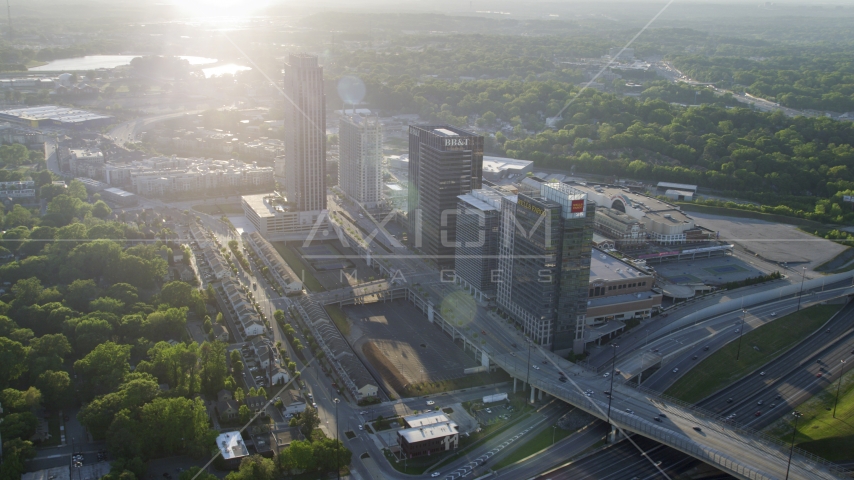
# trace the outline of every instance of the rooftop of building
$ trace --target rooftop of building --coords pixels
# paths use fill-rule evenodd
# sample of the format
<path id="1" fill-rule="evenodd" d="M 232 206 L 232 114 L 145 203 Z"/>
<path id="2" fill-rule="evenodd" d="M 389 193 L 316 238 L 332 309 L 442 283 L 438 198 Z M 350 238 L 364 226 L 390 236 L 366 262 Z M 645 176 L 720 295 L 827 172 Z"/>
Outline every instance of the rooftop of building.
<path id="1" fill-rule="evenodd" d="M 248 451 L 245 445 L 240 432 L 236 431 L 226 432 L 219 435 L 215 441 L 221 452 L 223 459 L 227 460 L 231 459 L 240 458 L 248 455 Z"/>
<path id="2" fill-rule="evenodd" d="M 656 293 L 650 290 L 643 292 L 631 294 L 626 294 L 610 296 L 592 297 L 588 300 L 588 308 L 593 307 L 598 307 L 614 305 L 627 303 L 635 301 L 646 300 L 652 299 L 656 297 L 661 297 L 661 293 Z"/>
<path id="3" fill-rule="evenodd" d="M 118 188 L 112 187 L 110 188 L 105 188 L 104 191 L 107 192 L 111 193 L 111 194 L 123 197 L 129 197 L 134 196 L 134 194 Z"/>
<path id="4" fill-rule="evenodd" d="M 108 119 L 113 117 L 98 114 L 88 111 L 51 105 L 0 110 L 0 115 L 5 115 L 22 119 L 23 120 L 54 120 L 66 123 L 75 123 L 99 119 Z"/>
<path id="5" fill-rule="evenodd" d="M 590 277 L 591 281 L 598 279 L 609 281 L 645 277 L 649 277 L 649 275 L 633 266 L 618 259 L 599 250 L 594 248 L 592 251 L 591 260 Z"/>
<path id="6" fill-rule="evenodd" d="M 428 411 L 423 413 L 404 417 L 403 420 L 410 428 L 414 428 L 441 423 L 446 423 L 450 421 L 447 415 L 440 411 Z"/>
<path id="7" fill-rule="evenodd" d="M 528 168 L 533 164 L 533 161 L 493 156 L 483 156 L 483 172 L 499 172 L 507 170 L 516 170 Z"/>
<path id="8" fill-rule="evenodd" d="M 284 202 L 284 198 L 277 195 L 265 194 L 259 194 L 257 195 L 250 195 L 242 196 L 242 200 L 261 218 L 272 218 L 282 213 L 289 211 L 289 207 Z"/>
<path id="9" fill-rule="evenodd" d="M 399 436 L 411 444 L 436 438 L 441 438 L 458 433 L 457 424 L 453 422 L 446 422 L 448 423 L 436 424 L 429 426 L 404 429 L 397 432 Z"/>
<path id="10" fill-rule="evenodd" d="M 484 212 L 491 211 L 496 211 L 499 209 L 481 200 L 470 194 L 460 195 L 456 198 L 466 203 L 472 207 L 476 209 Z"/>
<path id="11" fill-rule="evenodd" d="M 597 206 L 603 206 L 609 208 L 614 201 L 619 200 L 624 203 L 626 208 L 632 208 L 643 213 L 647 217 L 661 223 L 692 223 L 693 219 L 682 211 L 677 206 L 652 197 L 633 192 L 625 188 L 608 185 L 590 185 L 572 184 L 573 188 L 588 193 L 590 201 L 597 202 Z M 608 199 L 608 205 L 602 205 L 598 204 L 602 197 Z"/>
<path id="12" fill-rule="evenodd" d="M 667 182 L 657 182 L 657 189 L 672 189 L 685 191 L 689 191 L 696 194 L 698 188 L 696 185 L 675 183 Z"/>

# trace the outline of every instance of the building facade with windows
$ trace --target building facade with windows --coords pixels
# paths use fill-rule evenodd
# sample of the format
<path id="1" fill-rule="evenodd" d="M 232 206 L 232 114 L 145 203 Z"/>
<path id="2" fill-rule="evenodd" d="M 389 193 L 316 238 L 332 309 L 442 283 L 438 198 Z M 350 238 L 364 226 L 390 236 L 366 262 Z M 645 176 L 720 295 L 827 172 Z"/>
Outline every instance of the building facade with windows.
<path id="1" fill-rule="evenodd" d="M 340 115 L 339 130 L 339 161 L 338 178 L 339 186 L 344 193 L 353 200 L 368 208 L 375 208 L 382 200 L 382 164 L 383 160 L 382 141 L 382 126 L 377 116 L 363 116 L 357 113 L 345 114 Z"/>
<path id="2" fill-rule="evenodd" d="M 467 194 L 482 187 L 483 137 L 451 126 L 409 126 L 409 175 L 408 208 L 409 235 L 415 246 L 434 259 L 441 268 L 453 268 L 456 239 L 456 217 L 458 196 Z"/>
<path id="3" fill-rule="evenodd" d="M 591 257 L 594 209 L 583 192 L 561 183 L 541 184 L 539 193 L 522 193 L 504 198 L 501 218 L 499 248 L 499 275 L 501 280 L 498 286 L 497 302 L 503 311 L 520 324 L 524 332 L 538 344 L 550 346 L 553 351 L 582 353 L 584 349 L 584 333 Z"/>
<path id="4" fill-rule="evenodd" d="M 457 281 L 480 300 L 494 297 L 497 291 L 500 218 L 503 194 L 491 189 L 474 189 L 470 194 L 458 196 L 458 209 L 456 238 L 455 273 Z"/>
<path id="5" fill-rule="evenodd" d="M 298 212 L 326 210 L 326 120 L 325 97 L 323 79 L 323 68 L 319 65 L 317 56 L 302 54 L 290 54 L 284 67 L 284 93 L 286 98 L 284 119 L 285 143 L 285 186 L 288 200 Z"/>

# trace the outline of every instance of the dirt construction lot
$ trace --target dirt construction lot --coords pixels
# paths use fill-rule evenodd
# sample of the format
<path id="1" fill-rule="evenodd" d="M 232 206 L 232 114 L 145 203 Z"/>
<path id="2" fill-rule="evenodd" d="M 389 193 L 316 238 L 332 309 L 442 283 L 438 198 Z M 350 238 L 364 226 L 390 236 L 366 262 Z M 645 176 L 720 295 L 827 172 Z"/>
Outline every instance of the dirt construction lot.
<path id="1" fill-rule="evenodd" d="M 402 300 L 386 303 L 375 303 L 357 306 L 348 306 L 343 309 L 352 324 L 350 339 L 356 347 L 368 340 L 372 341 L 386 359 L 399 370 L 409 383 L 419 383 L 423 381 L 439 381 L 463 376 L 465 368 L 478 366 L 474 359 L 462 351 L 446 334 L 430 323 L 418 309 L 408 302 Z"/>
<path id="2" fill-rule="evenodd" d="M 696 219 L 696 223 L 714 231 L 720 232 L 720 238 L 742 246 L 773 262 L 783 262 L 794 263 L 812 270 L 842 252 L 847 248 L 834 242 L 810 235 L 791 225 L 768 222 L 754 219 L 719 216 L 696 212 L 690 212 L 691 216 Z"/>

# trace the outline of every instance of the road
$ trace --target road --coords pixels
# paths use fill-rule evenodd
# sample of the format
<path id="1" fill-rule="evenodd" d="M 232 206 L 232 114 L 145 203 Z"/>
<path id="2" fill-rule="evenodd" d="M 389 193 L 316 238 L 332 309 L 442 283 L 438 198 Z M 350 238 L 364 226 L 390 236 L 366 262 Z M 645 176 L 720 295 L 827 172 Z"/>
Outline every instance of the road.
<path id="1" fill-rule="evenodd" d="M 851 366 L 854 347 L 854 304 L 849 304 L 822 329 L 806 339 L 795 347 L 761 368 L 765 375 L 753 373 L 699 402 L 702 407 L 723 416 L 736 414 L 735 421 L 755 429 L 760 429 L 792 411 L 796 406 L 832 384 L 838 379 L 842 369 L 841 360 L 846 360 L 847 368 Z M 755 412 L 762 412 L 761 416 L 756 417 Z"/>
<path id="2" fill-rule="evenodd" d="M 678 478 L 700 466 L 701 462 L 678 451 L 637 435 L 633 435 L 631 441 L 627 439 L 611 445 L 596 453 L 566 466 L 549 471 L 533 478 L 556 480 L 582 480 L 587 479 L 606 480 Z M 711 474 L 703 479 L 730 479 L 730 475 L 719 472 L 719 475 Z M 666 476 L 662 475 L 661 470 Z"/>
<path id="3" fill-rule="evenodd" d="M 773 302 L 748 309 L 744 315 L 738 310 L 711 318 L 694 326 L 688 327 L 651 342 L 647 347 L 618 358 L 617 367 L 624 376 L 628 378 L 660 361 L 663 367 L 643 382 L 645 387 L 658 391 L 664 391 L 684 375 L 688 374 L 692 367 L 728 343 L 738 340 L 740 335 L 770 323 L 785 315 L 796 311 L 798 302 L 796 298 Z M 845 292 L 850 291 L 850 287 L 803 295 L 801 309 L 838 296 Z"/>
<path id="4" fill-rule="evenodd" d="M 495 472 L 494 478 L 512 480 L 523 478 L 532 478 L 542 472 L 566 463 L 567 459 L 572 458 L 581 454 L 603 440 L 608 430 L 607 425 L 601 422 L 595 425 L 562 440 L 544 450 L 535 456 L 526 459 Z"/>
<path id="5" fill-rule="evenodd" d="M 642 322 L 640 326 L 617 337 L 613 342 L 618 343 L 626 351 L 634 350 L 661 336 L 666 335 L 672 331 L 671 325 L 686 316 L 713 305 L 721 303 L 731 303 L 734 310 L 740 309 L 739 301 L 743 297 L 765 291 L 773 290 L 790 284 L 786 281 L 781 281 L 743 288 L 730 292 L 721 292 L 680 305 L 667 311 L 666 315 L 660 315 Z M 587 364 L 592 368 L 598 369 L 610 364 L 612 360 L 612 352 L 607 348 L 598 348 L 594 346 L 590 348 Z"/>
<path id="6" fill-rule="evenodd" d="M 668 62 L 661 62 L 662 66 L 657 68 L 657 72 L 662 76 L 673 82 L 683 82 L 692 85 L 704 85 L 709 87 L 718 95 L 731 94 L 733 98 L 742 103 L 753 105 L 759 110 L 768 112 L 771 111 L 779 110 L 789 117 L 804 116 L 808 116 L 805 112 L 795 109 L 783 106 L 771 101 L 745 93 L 738 93 L 716 87 L 712 84 L 691 79 L 685 75 Z"/>

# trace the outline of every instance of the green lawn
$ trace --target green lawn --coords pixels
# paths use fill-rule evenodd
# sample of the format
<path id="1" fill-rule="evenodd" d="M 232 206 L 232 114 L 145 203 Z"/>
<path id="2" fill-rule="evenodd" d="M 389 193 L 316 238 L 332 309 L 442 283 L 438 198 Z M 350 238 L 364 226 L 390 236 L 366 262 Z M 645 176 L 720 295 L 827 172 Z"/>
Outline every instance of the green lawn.
<path id="1" fill-rule="evenodd" d="M 334 305 L 330 305 L 325 307 L 327 312 L 339 330 L 345 337 L 349 336 L 350 332 L 350 326 L 345 314 L 338 306 Z"/>
<path id="2" fill-rule="evenodd" d="M 736 381 L 775 358 L 819 328 L 834 314 L 840 309 L 842 305 L 816 305 L 782 317 L 757 329 L 743 334 L 740 358 L 736 361 L 738 341 L 731 342 L 695 366 L 688 375 L 683 376 L 665 392 L 670 395 L 690 403 L 695 403 Z"/>
<path id="3" fill-rule="evenodd" d="M 523 445 L 492 466 L 493 470 L 498 470 L 534 454 L 553 445 L 553 441 L 558 442 L 574 433 L 574 431 L 557 428 L 553 428 L 549 427 L 537 434 L 528 438 L 522 437 Z"/>
<path id="4" fill-rule="evenodd" d="M 311 272 L 310 269 L 293 250 L 289 249 L 284 242 L 272 242 L 272 245 L 298 276 L 304 275 L 304 286 L 309 290 L 313 292 L 321 292 L 326 290 L 314 276 Z"/>
<path id="5" fill-rule="evenodd" d="M 798 447 L 832 461 L 851 461 L 854 450 L 854 370 L 845 373 L 835 418 L 833 418 L 833 409 L 838 383 L 833 383 L 818 394 L 796 408 L 803 415 L 798 423 L 798 431 L 795 440 Z M 769 432 L 787 443 L 791 441 L 792 425 L 792 415 L 787 415 L 786 419 L 774 423 L 768 428 Z"/>

